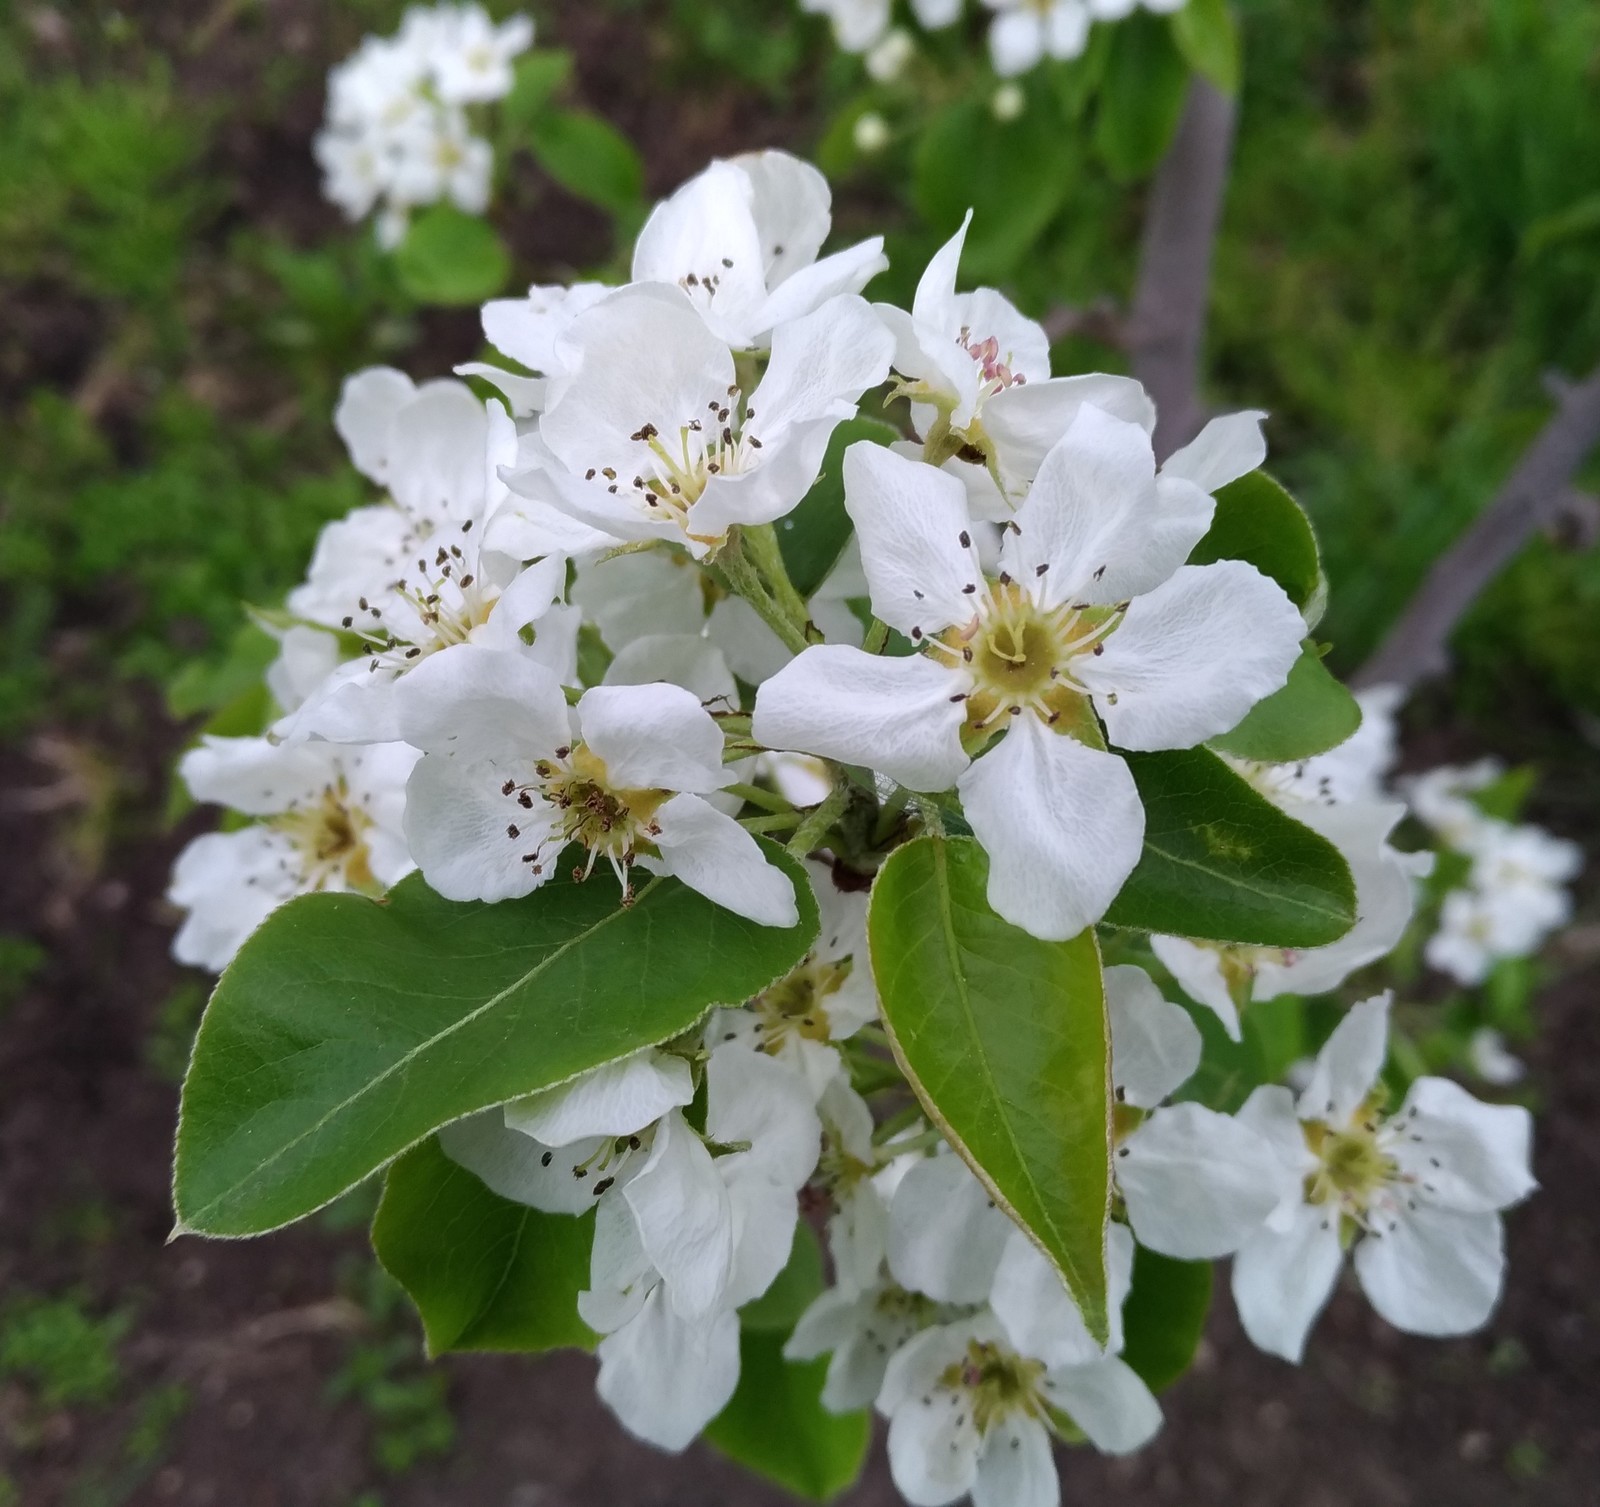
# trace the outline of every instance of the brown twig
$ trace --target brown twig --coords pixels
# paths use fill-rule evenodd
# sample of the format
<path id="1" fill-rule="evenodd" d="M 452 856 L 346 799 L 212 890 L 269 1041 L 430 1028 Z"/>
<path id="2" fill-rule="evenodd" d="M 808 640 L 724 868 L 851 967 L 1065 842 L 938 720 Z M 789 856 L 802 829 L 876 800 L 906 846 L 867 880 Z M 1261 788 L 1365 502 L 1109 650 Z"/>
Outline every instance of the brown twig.
<path id="1" fill-rule="evenodd" d="M 1565 504 L 1573 476 L 1600 440 L 1600 370 L 1599 366 L 1582 383 L 1557 386 L 1557 408 L 1523 456 L 1491 504 L 1432 567 L 1378 649 L 1352 679 L 1356 686 L 1395 684 L 1407 690 L 1448 668 L 1448 644 L 1454 630 L 1478 595 L 1514 557 L 1536 529 L 1553 520 Z"/>
<path id="2" fill-rule="evenodd" d="M 1201 358 L 1209 301 L 1212 255 L 1228 178 L 1236 113 L 1234 101 L 1198 75 L 1193 79 L 1177 132 L 1157 172 L 1146 207 L 1139 270 L 1125 335 L 1134 373 L 1153 397 L 1159 414 L 1154 446 L 1162 459 L 1197 435 L 1207 416 L 1200 394 Z"/>

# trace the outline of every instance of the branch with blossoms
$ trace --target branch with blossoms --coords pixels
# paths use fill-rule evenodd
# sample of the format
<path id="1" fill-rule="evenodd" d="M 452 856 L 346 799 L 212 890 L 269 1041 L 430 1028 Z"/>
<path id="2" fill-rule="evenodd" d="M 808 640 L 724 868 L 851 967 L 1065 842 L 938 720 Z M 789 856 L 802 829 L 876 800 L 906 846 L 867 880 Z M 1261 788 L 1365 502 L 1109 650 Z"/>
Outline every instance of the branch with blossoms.
<path id="1" fill-rule="evenodd" d="M 874 1408 L 886 1418 L 893 1478 L 910 1502 L 1053 1503 L 1057 1441 L 1129 1453 L 1161 1427 L 1160 1390 L 1199 1341 L 1213 1260 L 1228 1259 L 1244 1328 L 1261 1348 L 1296 1361 L 1345 1264 L 1382 1317 L 1414 1334 L 1463 1334 L 1489 1318 L 1503 1281 L 1502 1212 L 1530 1193 L 1528 1114 L 1392 1058 L 1387 964 L 1415 926 L 1422 855 L 1397 840 L 1409 810 L 1386 790 L 1386 706 L 1361 706 L 1327 671 L 1313 633 L 1326 595 L 1314 533 L 1295 501 L 1266 472 L 1261 413 L 1220 416 L 1158 465 L 1158 408 L 1136 379 L 1052 370 L 1047 334 L 995 288 L 961 288 L 967 223 L 928 262 L 909 309 L 863 296 L 886 262 L 879 237 L 828 254 L 830 191 L 807 163 L 774 151 L 714 163 L 650 214 L 621 286 L 538 287 L 482 311 L 495 359 L 421 385 L 387 368 L 350 377 L 333 420 L 374 499 L 326 528 L 274 631 L 273 717 L 258 737 L 203 737 L 181 766 L 192 792 L 245 818 L 186 849 L 173 878 L 180 958 L 220 972 L 184 1086 L 174 1176 L 180 1235 L 264 1235 L 381 1176 L 374 1249 L 416 1303 L 430 1351 L 594 1349 L 599 1396 L 635 1436 L 674 1451 L 700 1436 L 808 1496 L 831 1497 L 860 1470 Z M 1485 827 L 1466 836 L 1477 893 L 1564 884 L 1571 863 Z M 1262 1021 L 1313 995 L 1347 1005 L 1330 1037 L 1275 1056 Z M 1440 944 L 1431 960 L 1464 970 L 1462 947 Z"/>

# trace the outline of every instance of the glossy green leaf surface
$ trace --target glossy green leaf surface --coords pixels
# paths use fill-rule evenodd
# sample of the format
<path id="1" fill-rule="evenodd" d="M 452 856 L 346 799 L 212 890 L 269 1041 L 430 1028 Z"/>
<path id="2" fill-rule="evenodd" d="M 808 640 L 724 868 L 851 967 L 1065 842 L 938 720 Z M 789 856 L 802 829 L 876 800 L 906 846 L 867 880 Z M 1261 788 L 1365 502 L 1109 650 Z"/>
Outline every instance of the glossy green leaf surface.
<path id="1" fill-rule="evenodd" d="M 1067 942 L 1043 942 L 998 917 L 987 903 L 988 860 L 975 840 L 924 837 L 897 849 L 878 874 L 869 908 L 869 934 L 874 973 L 894 1050 L 921 1103 L 1001 1204 L 1025 1228 L 1062 1274 L 1093 1332 L 1104 1338 L 1107 1321 L 1105 1230 L 1110 1197 L 1109 1041 L 1099 953 L 1091 930 Z"/>
<path id="2" fill-rule="evenodd" d="M 430 1357 L 453 1351 L 541 1351 L 566 1347 L 592 1349 L 596 1339 L 575 1311 L 577 1295 L 588 1286 L 594 1218 L 547 1214 L 503 1198 L 447 1157 L 432 1137 L 390 1166 L 371 1235 L 380 1264 L 404 1287 L 420 1312 Z"/>
<path id="3" fill-rule="evenodd" d="M 1355 733 L 1361 724 L 1361 710 L 1353 695 L 1327 669 L 1315 646 L 1307 643 L 1282 689 L 1258 703 L 1238 726 L 1225 735 L 1211 740 L 1211 747 L 1240 758 L 1270 763 L 1288 763 L 1309 758 L 1337 746 Z"/>
<path id="4" fill-rule="evenodd" d="M 1246 561 L 1277 582 L 1313 624 L 1318 615 L 1325 590 L 1317 542 L 1309 520 L 1294 498 L 1265 472 L 1255 471 L 1230 483 L 1215 494 L 1216 508 L 1211 527 L 1190 555 L 1190 563 L 1203 564 L 1229 558 Z"/>
<path id="5" fill-rule="evenodd" d="M 405 292 L 424 303 L 456 306 L 478 304 L 504 290 L 511 271 L 510 256 L 493 227 L 483 220 L 442 202 L 417 215 L 395 253 L 395 267 Z"/>
<path id="6" fill-rule="evenodd" d="M 180 1230 L 227 1236 L 262 1233 L 310 1213 L 455 1118 L 555 1084 L 690 1029 L 713 1005 L 741 1003 L 795 966 L 817 935 L 816 904 L 800 867 L 768 842 L 765 850 L 795 881 L 802 919 L 794 929 L 765 928 L 720 908 L 674 879 L 647 879 L 625 909 L 608 877 L 576 883 L 564 859 L 552 880 L 529 897 L 493 905 L 446 902 L 413 875 L 380 903 L 352 895 L 317 894 L 298 898 L 272 914 L 222 975 L 201 1025 L 182 1095 L 174 1192 Z"/>
<path id="7" fill-rule="evenodd" d="M 1123 1312 L 1125 1341 L 1122 1357 L 1154 1391 L 1168 1387 L 1188 1370 L 1203 1334 L 1211 1299 L 1213 1279 L 1212 1263 L 1174 1260 L 1141 1247 L 1136 1249 L 1132 1289 Z"/>
<path id="8" fill-rule="evenodd" d="M 1314 947 L 1338 940 L 1355 922 L 1354 886 L 1346 860 L 1323 837 L 1284 814 L 1216 756 L 1203 748 L 1155 753 L 1125 753 L 1147 815 L 1142 858 L 1104 918 L 1110 924 L 1201 939 L 1283 947 Z"/>
<path id="9" fill-rule="evenodd" d="M 827 1358 L 793 1364 L 781 1356 L 786 1333 L 746 1329 L 741 1336 L 741 1374 L 738 1388 L 725 1410 L 706 1428 L 705 1437 L 716 1450 L 808 1501 L 831 1502 L 855 1482 L 863 1466 L 871 1436 L 870 1417 L 865 1411 L 839 1416 L 826 1411 L 819 1400 L 828 1365 Z"/>

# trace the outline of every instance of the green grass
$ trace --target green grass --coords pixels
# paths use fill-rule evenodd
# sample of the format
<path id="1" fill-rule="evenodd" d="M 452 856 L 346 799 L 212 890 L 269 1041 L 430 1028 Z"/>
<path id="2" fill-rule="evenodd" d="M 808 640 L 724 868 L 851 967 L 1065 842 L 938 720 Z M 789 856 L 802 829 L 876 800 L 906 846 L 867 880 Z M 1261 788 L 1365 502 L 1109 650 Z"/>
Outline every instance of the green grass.
<path id="1" fill-rule="evenodd" d="M 96 1319 L 77 1295 L 54 1297 L 18 1297 L 0 1311 L 0 1377 L 16 1377 L 26 1384 L 39 1405 L 47 1411 L 69 1406 L 106 1404 L 115 1397 L 122 1375 L 116 1351 L 131 1326 L 132 1314 L 120 1310 Z"/>

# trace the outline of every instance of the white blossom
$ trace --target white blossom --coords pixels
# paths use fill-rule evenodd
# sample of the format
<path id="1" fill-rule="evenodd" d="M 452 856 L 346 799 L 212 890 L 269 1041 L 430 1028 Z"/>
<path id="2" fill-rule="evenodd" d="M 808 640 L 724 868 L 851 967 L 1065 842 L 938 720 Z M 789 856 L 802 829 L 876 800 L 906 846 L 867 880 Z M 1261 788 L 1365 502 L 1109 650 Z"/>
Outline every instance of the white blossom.
<path id="1" fill-rule="evenodd" d="M 634 284 L 660 283 L 678 288 L 717 338 L 736 351 L 768 346 L 778 327 L 809 315 L 840 295 L 854 294 L 887 265 L 879 236 L 819 260 L 817 256 L 831 228 L 831 191 L 818 169 L 784 152 L 767 151 L 713 163 L 655 208 L 637 240 L 631 269 Z M 834 337 L 846 345 L 860 337 L 839 329 Z"/>
<path id="2" fill-rule="evenodd" d="M 665 684 L 595 687 L 569 709 L 558 679 L 527 653 L 464 643 L 431 657 L 399 683 L 394 700 L 403 739 L 425 752 L 410 781 L 406 826 L 411 849 L 429 884 L 448 899 L 494 901 L 530 893 L 547 879 L 565 846 L 577 842 L 589 851 L 584 874 L 605 858 L 629 895 L 633 865 L 675 876 L 713 901 L 764 925 L 793 926 L 798 918 L 792 882 L 766 859 L 754 837 L 703 798 L 731 781 L 722 763 L 723 733 L 691 692 Z"/>
<path id="3" fill-rule="evenodd" d="M 740 389 L 733 348 L 708 328 L 688 294 L 677 288 L 642 282 L 613 293 L 574 318 L 563 337 L 568 371 L 551 384 L 536 435 L 525 437 L 517 471 L 507 477 L 513 490 L 570 516 L 616 543 L 660 540 L 682 545 L 698 559 L 718 550 L 733 526 L 771 523 L 796 507 L 816 479 L 831 434 L 840 421 L 854 415 L 861 392 L 882 380 L 888 365 L 889 339 L 868 306 L 854 295 L 841 295 L 775 329 L 767 372 L 751 394 Z"/>
<path id="4" fill-rule="evenodd" d="M 769 747 L 867 765 L 916 791 L 937 792 L 956 786 L 974 832 L 990 855 L 989 901 L 1003 917 L 1044 938 L 1067 938 L 1100 918 L 1138 860 L 1144 813 L 1127 764 L 1102 742 L 1132 749 L 1188 748 L 1234 726 L 1256 701 L 1282 686 L 1298 653 L 1303 621 L 1281 589 L 1249 565 L 1231 560 L 1193 568 L 1182 563 L 1210 522 L 1210 501 L 1197 486 L 1180 493 L 1160 489 L 1148 438 L 1140 427 L 1085 405 L 1047 459 L 1003 538 L 998 577 L 986 577 L 976 553 L 965 489 L 953 477 L 874 445 L 854 444 L 845 457 L 846 504 L 857 530 L 874 612 L 924 651 L 909 658 L 873 656 L 845 646 L 812 646 L 759 689 L 754 736 Z M 975 762 L 967 748 L 999 739 Z"/>
<path id="5" fill-rule="evenodd" d="M 990 55 L 995 71 L 1004 78 L 1030 71 L 1046 57 L 1066 61 L 1080 56 L 1086 47 L 1093 16 L 1086 0 L 984 0 L 997 13 L 991 23 L 988 35 Z"/>
<path id="6" fill-rule="evenodd" d="M 1378 1081 L 1386 1053 L 1389 1000 L 1384 995 L 1353 1007 L 1319 1054 L 1311 1080 L 1298 1098 L 1276 1085 L 1256 1089 L 1238 1116 L 1270 1142 L 1295 1180 L 1293 1191 L 1235 1258 L 1232 1289 L 1245 1331 L 1259 1347 L 1297 1362 L 1308 1333 L 1331 1293 L 1346 1249 L 1353 1243 L 1355 1275 L 1378 1313 L 1399 1329 L 1426 1335 L 1466 1334 L 1486 1322 L 1498 1298 L 1505 1266 L 1500 1211 L 1524 1198 L 1535 1186 L 1529 1166 L 1531 1122 L 1523 1108 L 1485 1105 L 1446 1079 L 1417 1078 L 1397 1113 L 1385 1116 Z"/>
<path id="7" fill-rule="evenodd" d="M 406 781 L 417 756 L 413 750 L 393 743 L 350 749 L 324 744 L 281 745 L 264 738 L 207 738 L 183 758 L 179 771 L 195 799 L 220 804 L 257 820 L 236 830 L 206 834 L 189 843 L 176 861 L 167 898 L 188 912 L 172 944 L 178 961 L 220 973 L 253 930 L 279 905 L 301 893 L 355 891 L 377 895 L 413 869 L 402 831 Z"/>

